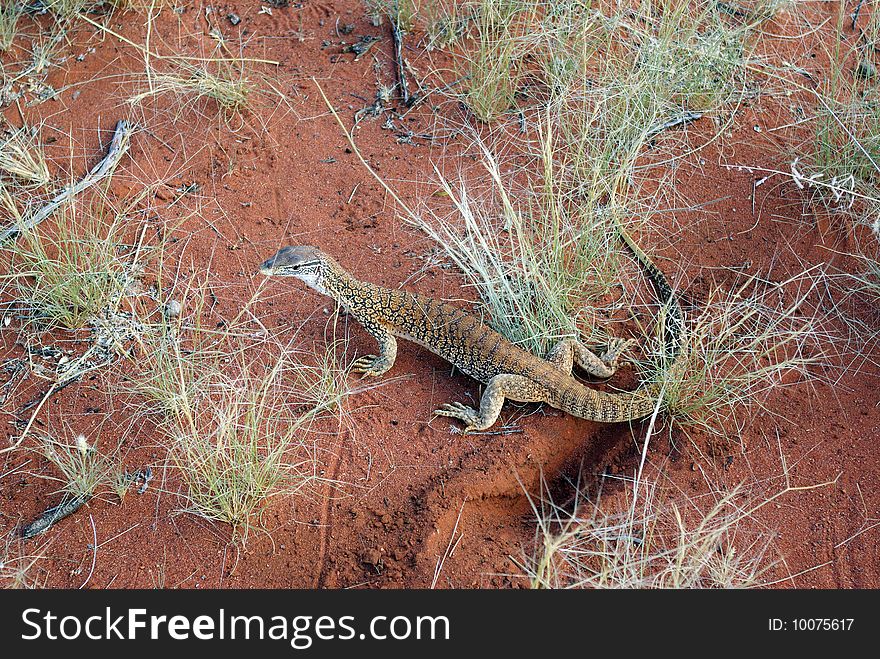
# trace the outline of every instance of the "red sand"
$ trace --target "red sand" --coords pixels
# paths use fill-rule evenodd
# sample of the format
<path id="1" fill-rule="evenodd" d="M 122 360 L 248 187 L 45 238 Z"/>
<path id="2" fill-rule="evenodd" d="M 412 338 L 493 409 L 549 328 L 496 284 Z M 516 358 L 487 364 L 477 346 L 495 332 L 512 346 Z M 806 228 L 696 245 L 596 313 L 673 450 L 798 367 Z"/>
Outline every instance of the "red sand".
<path id="1" fill-rule="evenodd" d="M 571 499 L 575 480 L 593 495 L 603 475 L 631 476 L 638 468 L 646 423 L 603 426 L 539 407 L 507 405 L 501 419 L 522 432 L 463 437 L 430 413 L 442 402 L 475 400 L 479 386 L 424 350 L 403 341 L 390 382 L 351 398 L 352 420 L 342 429 L 327 421 L 319 441 L 323 482 L 307 499 L 275 500 L 262 519 L 271 535 L 253 533 L 243 549 L 232 545 L 230 528 L 174 511 L 180 507 L 173 470 L 163 471 L 165 457 L 151 419 L 132 419 L 123 396 L 109 393 L 119 368 L 55 394 L 38 418 L 49 427 L 99 437 L 103 447 L 125 439 L 126 463 L 132 470 L 150 464 L 158 475 L 144 495 L 130 493 L 121 505 L 98 499 L 39 538 L 11 548 L 44 554 L 31 575 L 49 587 L 253 587 L 429 587 L 445 552 L 438 587 L 519 587 L 527 584 L 515 562 L 531 551 L 535 525 L 526 491 L 537 496 L 542 475 L 560 504 Z M 243 55 L 280 61 L 262 68 L 288 97 L 289 111 L 268 94 L 245 119 L 222 124 L 209 102 L 180 114 L 167 97 L 149 108 L 149 134 L 140 132 L 112 187 L 117 195 L 136 189 L 135 181 L 167 180 L 157 195 L 163 216 L 186 218 L 177 232 L 182 276 L 206 271 L 217 297 L 216 318 L 232 317 L 261 281 L 254 271 L 280 244 L 318 244 L 364 280 L 450 299 L 474 299 L 457 274 L 422 259 L 434 245 L 399 219 L 392 201 L 349 150 L 344 136 L 318 95 L 315 77 L 349 126 L 355 111 L 373 101 L 376 80 L 393 82 L 392 44 L 386 27 L 372 27 L 356 1 L 309 3 L 259 15 L 256 2 L 216 6 L 210 23 L 235 36 L 224 15 L 235 10 L 250 42 Z M 658 482 L 665 498 L 695 497 L 744 482 L 767 498 L 784 488 L 783 455 L 792 486 L 831 485 L 786 493 L 744 522 L 751 533 L 773 536 L 771 557 L 784 559 L 764 578 L 783 587 L 879 587 L 880 575 L 875 547 L 880 503 L 876 343 L 859 359 L 840 357 L 823 377 L 772 392 L 763 404 L 773 413 L 742 410 L 742 442 L 726 443 L 698 433 L 659 432 L 649 448 L 647 478 Z M 797 147 L 795 132 L 770 130 L 792 122 L 788 98 L 765 96 L 742 108 L 722 140 L 679 164 L 675 184 L 690 206 L 725 197 L 704 210 L 677 214 L 677 234 L 640 236 L 691 304 L 700 305 L 713 281 L 733 285 L 732 267 L 767 273 L 777 282 L 852 245 L 845 229 L 823 238 L 809 209 L 808 198 L 787 176 L 777 175 L 757 189 L 752 212 L 753 183 L 765 169 L 787 171 L 790 160 L 779 144 Z M 115 121 L 129 112 L 118 74 L 143 69 L 133 48 L 82 23 L 71 42 L 58 45 L 68 60 L 47 75 L 59 97 L 21 111 L 29 125 L 45 121 L 49 155 L 61 161 L 73 152 L 75 177 L 98 159 Z M 402 144 L 375 119 L 364 119 L 355 139 L 365 158 L 409 205 L 431 192 L 432 163 L 458 169 L 439 143 Z M 30 520 L 58 500 L 50 464 L 32 452 L 17 450 L 0 458 L 0 533 Z M 292 280 L 271 281 L 255 309 L 268 329 L 283 335 L 302 325 L 302 349 L 322 349 L 328 303 Z M 154 24 L 153 49 L 160 52 L 211 52 L 205 11 L 190 9 L 178 19 L 166 11 Z M 14 412 L 46 387 L 32 376 L 2 406 L 7 438 L 17 437 Z M 196 182 L 205 201 L 197 214 L 187 215 L 186 203 L 166 208 L 177 187 Z M 126 13 L 106 23 L 136 43 L 144 43 L 143 17 Z M 438 123 L 426 102 L 402 122 L 415 133 L 432 132 Z M 363 33 L 384 39 L 358 61 L 340 50 Z M 2 331 L 4 357 L 22 357 L 16 324 Z M 349 357 L 373 351 L 370 337 L 352 325 Z M 428 56 L 409 38 L 407 56 L 417 69 L 429 70 Z M 791 62 L 817 71 L 803 44 L 791 42 Z M 628 485 L 606 478 L 603 497 L 625 497 Z M 709 131 L 698 123 L 688 129 L 695 144 Z M 356 25 L 350 36 L 336 36 L 337 21 Z M 6 121 L 20 126 L 19 108 L 4 108 Z M 454 102 L 444 101 L 443 113 L 458 113 Z"/>

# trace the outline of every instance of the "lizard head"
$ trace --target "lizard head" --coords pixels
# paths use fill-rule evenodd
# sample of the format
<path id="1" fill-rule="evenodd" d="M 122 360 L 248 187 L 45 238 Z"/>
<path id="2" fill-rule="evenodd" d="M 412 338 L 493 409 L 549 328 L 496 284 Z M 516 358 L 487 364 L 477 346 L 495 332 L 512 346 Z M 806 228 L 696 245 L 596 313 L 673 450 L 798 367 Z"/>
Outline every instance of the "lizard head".
<path id="1" fill-rule="evenodd" d="M 324 284 L 325 278 L 331 267 L 332 260 L 317 248 L 310 246 L 289 246 L 281 249 L 272 257 L 263 262 L 260 267 L 260 273 L 269 276 L 291 276 L 299 279 L 320 293 L 327 294 Z"/>

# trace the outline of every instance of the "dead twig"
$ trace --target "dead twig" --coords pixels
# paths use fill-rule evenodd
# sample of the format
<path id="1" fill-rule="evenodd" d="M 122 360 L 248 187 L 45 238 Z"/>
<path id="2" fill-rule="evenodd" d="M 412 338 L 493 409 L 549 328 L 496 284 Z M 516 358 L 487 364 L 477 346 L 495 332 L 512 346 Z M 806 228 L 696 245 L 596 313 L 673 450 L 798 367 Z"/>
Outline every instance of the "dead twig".
<path id="1" fill-rule="evenodd" d="M 396 21 L 390 20 L 390 24 L 393 38 L 397 79 L 403 102 L 406 107 L 410 107 L 415 99 L 410 97 L 404 69 L 404 64 L 402 48 L 402 34 Z"/>
<path id="2" fill-rule="evenodd" d="M 93 533 L 93 542 L 91 546 L 93 552 L 91 568 L 87 577 L 79 588 L 80 589 L 84 588 L 90 580 L 94 572 L 96 561 L 98 546 L 96 529 L 93 517 L 90 513 L 90 521 Z"/>
<path id="3" fill-rule="evenodd" d="M 105 157 L 89 171 L 87 175 L 76 184 L 64 188 L 44 206 L 38 211 L 18 224 L 6 228 L 0 231 L 0 244 L 17 237 L 25 230 L 30 230 L 48 217 L 60 206 L 64 203 L 111 174 L 122 157 L 128 150 L 133 129 L 132 125 L 125 120 L 120 120 L 117 124 L 114 134 Z"/>
<path id="4" fill-rule="evenodd" d="M 53 525 L 61 520 L 77 511 L 92 498 L 92 493 L 75 496 L 64 500 L 58 505 L 51 507 L 46 510 L 34 521 L 22 529 L 21 534 L 22 538 L 28 539 L 46 531 Z"/>
<path id="5" fill-rule="evenodd" d="M 687 111 L 677 117 L 671 119 L 655 126 L 648 130 L 646 137 L 649 139 L 662 132 L 671 128 L 681 125 L 686 125 L 700 119 L 703 115 L 702 113 L 698 112 Z"/>
<path id="6" fill-rule="evenodd" d="M 852 21 L 851 28 L 855 30 L 859 15 L 864 3 L 864 0 L 859 0 L 858 4 L 856 8 L 851 17 Z"/>

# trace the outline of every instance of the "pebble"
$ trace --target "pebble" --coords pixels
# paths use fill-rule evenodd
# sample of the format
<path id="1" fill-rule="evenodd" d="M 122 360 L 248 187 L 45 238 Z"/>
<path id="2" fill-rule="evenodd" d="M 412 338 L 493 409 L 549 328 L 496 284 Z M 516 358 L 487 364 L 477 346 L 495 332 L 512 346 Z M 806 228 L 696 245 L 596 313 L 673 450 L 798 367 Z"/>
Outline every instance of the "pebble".
<path id="1" fill-rule="evenodd" d="M 868 60 L 864 59 L 860 60 L 854 71 L 855 76 L 864 79 L 870 79 L 876 77 L 876 68 L 873 63 Z"/>
<path id="2" fill-rule="evenodd" d="M 182 311 L 182 306 L 180 302 L 176 300 L 169 300 L 164 306 L 163 310 L 163 314 L 167 320 L 168 319 L 179 317 Z"/>

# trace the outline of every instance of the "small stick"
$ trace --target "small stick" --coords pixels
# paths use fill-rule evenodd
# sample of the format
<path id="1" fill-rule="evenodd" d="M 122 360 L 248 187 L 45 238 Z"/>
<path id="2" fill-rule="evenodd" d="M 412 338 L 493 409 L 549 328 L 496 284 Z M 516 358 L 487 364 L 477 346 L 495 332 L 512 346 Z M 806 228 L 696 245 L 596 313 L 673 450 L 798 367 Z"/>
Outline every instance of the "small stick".
<path id="1" fill-rule="evenodd" d="M 725 13 L 735 18 L 751 19 L 750 13 L 742 10 L 735 6 L 719 1 L 716 4 L 716 8 Z"/>
<path id="2" fill-rule="evenodd" d="M 0 454 L 2 454 L 16 449 L 23 441 L 27 435 L 35 420 L 37 415 L 44 404 L 52 394 L 56 392 L 58 388 L 58 382 L 56 381 L 47 391 L 40 400 L 36 408 L 30 417 L 28 422 L 19 438 L 11 445 L 0 450 Z"/>
<path id="3" fill-rule="evenodd" d="M 662 123 L 651 128 L 646 134 L 646 138 L 650 138 L 668 129 L 681 125 L 685 125 L 701 118 L 703 114 L 699 112 L 688 111 L 679 116 Z"/>
<path id="4" fill-rule="evenodd" d="M 121 158 L 128 150 L 133 128 L 130 123 L 124 120 L 120 120 L 117 125 L 106 155 L 84 178 L 72 186 L 66 187 L 54 197 L 42 208 L 33 215 L 20 223 L 6 228 L 0 231 L 0 244 L 19 235 L 26 229 L 31 229 L 51 215 L 61 204 L 85 190 L 112 173 Z"/>
<path id="5" fill-rule="evenodd" d="M 80 589 L 84 588 L 90 580 L 94 572 L 96 561 L 98 547 L 96 529 L 93 517 L 90 513 L 89 517 L 93 533 L 93 541 L 92 546 L 93 554 L 91 568 L 89 573 L 86 579 L 79 588 Z"/>
<path id="6" fill-rule="evenodd" d="M 755 216 L 756 198 L 757 179 L 753 178 L 753 182 L 751 194 L 751 210 L 753 217 Z"/>
<path id="7" fill-rule="evenodd" d="M 45 531 L 53 525 L 68 516 L 74 513 L 92 498 L 92 493 L 78 495 L 66 500 L 56 506 L 51 507 L 46 510 L 34 521 L 22 529 L 21 534 L 22 538 L 27 539 L 31 538 Z"/>
<path id="8" fill-rule="evenodd" d="M 865 0 L 859 0 L 858 4 L 855 10 L 852 15 L 852 24 L 851 26 L 854 31 L 859 17 L 859 15 Z"/>
<path id="9" fill-rule="evenodd" d="M 402 95 L 402 99 L 405 106 L 409 107 L 413 103 L 409 93 L 406 79 L 404 69 L 402 47 L 402 36 L 396 20 L 389 20 L 391 28 L 394 44 L 396 69 L 398 82 Z"/>
<path id="10" fill-rule="evenodd" d="M 164 55 L 148 50 L 144 47 L 130 40 L 111 29 L 89 18 L 85 13 L 80 13 L 78 18 L 86 21 L 96 28 L 143 52 L 148 54 L 152 59 L 167 60 L 178 60 L 182 59 L 180 55 Z M 275 66 L 280 66 L 280 61 L 272 60 L 249 58 L 216 58 L 194 57 L 188 56 L 184 58 L 187 62 L 247 62 L 269 64 Z"/>

